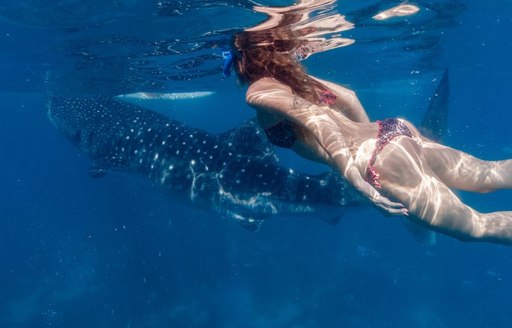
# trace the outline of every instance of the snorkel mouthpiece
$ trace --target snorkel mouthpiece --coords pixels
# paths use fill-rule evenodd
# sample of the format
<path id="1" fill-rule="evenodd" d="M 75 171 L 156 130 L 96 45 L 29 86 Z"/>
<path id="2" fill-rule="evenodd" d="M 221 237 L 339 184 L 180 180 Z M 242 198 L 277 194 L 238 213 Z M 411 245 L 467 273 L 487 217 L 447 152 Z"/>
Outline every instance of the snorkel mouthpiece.
<path id="1" fill-rule="evenodd" d="M 227 78 L 228 77 L 231 75 L 231 69 L 233 62 L 234 58 L 232 52 L 230 51 L 224 51 L 222 52 L 223 62 L 223 77 Z"/>

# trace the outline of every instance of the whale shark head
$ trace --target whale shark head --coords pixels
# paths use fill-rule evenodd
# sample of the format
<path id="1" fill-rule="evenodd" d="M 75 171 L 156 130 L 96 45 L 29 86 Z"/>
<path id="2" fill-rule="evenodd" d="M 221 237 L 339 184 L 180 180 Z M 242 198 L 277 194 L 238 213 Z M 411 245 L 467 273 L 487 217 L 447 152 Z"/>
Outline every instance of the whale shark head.
<path id="1" fill-rule="evenodd" d="M 68 99 L 61 97 L 52 97 L 48 99 L 46 106 L 48 110 L 47 115 L 53 125 L 59 130 L 67 137 L 70 139 L 79 142 L 80 134 L 83 130 L 86 117 L 82 115 L 74 115 L 69 111 L 66 110 L 66 104 L 68 101 Z"/>

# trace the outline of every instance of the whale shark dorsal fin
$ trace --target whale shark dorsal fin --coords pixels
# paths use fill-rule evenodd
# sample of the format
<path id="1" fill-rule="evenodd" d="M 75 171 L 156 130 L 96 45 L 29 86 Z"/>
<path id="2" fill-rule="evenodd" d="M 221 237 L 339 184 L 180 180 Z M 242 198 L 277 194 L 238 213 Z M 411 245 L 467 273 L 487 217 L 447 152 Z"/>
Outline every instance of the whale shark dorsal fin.
<path id="1" fill-rule="evenodd" d="M 273 162 L 277 162 L 278 160 L 272 145 L 268 140 L 262 128 L 258 124 L 255 119 L 249 119 L 239 126 L 233 129 L 218 135 L 217 137 L 225 143 L 230 143 L 236 147 L 238 155 L 255 157 L 256 156 L 264 157 Z"/>

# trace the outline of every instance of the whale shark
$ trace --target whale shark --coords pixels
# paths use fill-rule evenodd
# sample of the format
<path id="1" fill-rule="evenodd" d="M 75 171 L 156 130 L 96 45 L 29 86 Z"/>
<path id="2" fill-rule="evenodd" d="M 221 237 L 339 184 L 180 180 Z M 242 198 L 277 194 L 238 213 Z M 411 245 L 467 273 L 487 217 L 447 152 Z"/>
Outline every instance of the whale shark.
<path id="1" fill-rule="evenodd" d="M 249 230 L 257 230 L 264 220 L 274 215 L 309 215 L 334 224 L 348 211 L 369 207 L 370 203 L 357 192 L 337 173 L 332 170 L 321 174 L 307 174 L 280 165 L 272 145 L 267 140 L 264 132 L 254 120 L 249 120 L 232 130 L 219 134 L 213 134 L 184 124 L 154 111 L 110 97 L 82 97 L 50 96 L 47 102 L 47 114 L 53 125 L 86 153 L 93 160 L 88 173 L 93 177 L 101 177 L 111 171 L 124 171 L 136 173 L 146 177 L 156 185 L 169 191 L 175 195 L 185 196 L 192 204 L 212 210 L 222 216 L 234 219 Z M 432 138 L 440 139 L 445 129 L 448 104 L 448 76 L 445 70 L 424 117 L 422 127 Z M 425 238 L 425 231 L 410 224 L 405 224 L 413 234 L 423 240 L 432 238 L 429 233 Z"/>
<path id="2" fill-rule="evenodd" d="M 234 219 L 249 230 L 257 230 L 264 219 L 277 214 L 301 214 L 318 216 L 329 222 L 335 222 L 342 216 L 343 210 L 352 207 L 359 207 L 367 202 L 345 182 L 337 173 L 331 172 L 316 175 L 306 174 L 280 166 L 271 144 L 267 141 L 264 133 L 254 120 L 247 121 L 235 129 L 216 135 L 191 127 L 160 114 L 113 98 L 93 97 L 64 97 L 52 96 L 47 101 L 48 116 L 52 123 L 89 156 L 93 162 L 88 173 L 93 177 L 102 177 L 110 171 L 121 170 L 140 174 L 148 178 L 157 186 L 185 196 L 194 204 L 214 211 L 224 216 Z"/>

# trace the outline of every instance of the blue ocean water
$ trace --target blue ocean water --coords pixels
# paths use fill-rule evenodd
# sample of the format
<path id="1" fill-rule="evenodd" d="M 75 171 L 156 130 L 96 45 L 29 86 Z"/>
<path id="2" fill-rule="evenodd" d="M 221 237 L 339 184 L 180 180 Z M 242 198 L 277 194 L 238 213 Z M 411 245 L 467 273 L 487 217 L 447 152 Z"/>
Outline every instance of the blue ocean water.
<path id="1" fill-rule="evenodd" d="M 510 327 L 512 323 L 509 302 L 512 289 L 512 259 L 510 247 L 487 244 L 468 244 L 440 235 L 434 247 L 420 245 L 396 218 L 387 218 L 372 210 L 346 214 L 336 226 L 308 218 L 278 216 L 270 218 L 258 232 L 250 232 L 212 212 L 171 197 L 142 178 L 120 173 L 93 180 L 87 173 L 91 161 L 56 130 L 46 117 L 45 100 L 46 94 L 85 95 L 114 95 L 139 91 L 164 92 L 212 91 L 216 94 L 202 99 L 145 103 L 149 108 L 165 108 L 172 117 L 213 133 L 232 128 L 255 114 L 244 102 L 244 90 L 234 79 L 221 79 L 221 50 L 229 45 L 231 35 L 264 19 L 252 11 L 253 1 L 48 1 L 24 0 L 0 6 L 0 96 L 3 112 L 1 133 L 0 236 L 0 327 L 477 327 Z M 304 63 L 312 74 L 347 85 L 356 91 L 373 119 L 399 115 L 418 123 L 445 68 L 450 76 L 450 108 L 446 144 L 490 160 L 512 157 L 509 109 L 512 73 L 511 2 L 416 1 L 422 9 L 417 16 L 375 24 L 370 18 L 379 10 L 399 3 L 390 1 L 338 0 L 335 9 L 357 25 L 344 35 L 356 39 L 356 44 L 313 56 Z M 483 195 L 459 193 L 464 200 L 482 211 L 510 209 L 510 190 Z M 283 165 L 317 173 L 325 168 L 301 161 L 285 152 L 279 152 Z M 291 1 L 260 1 L 264 5 L 289 5 Z"/>

